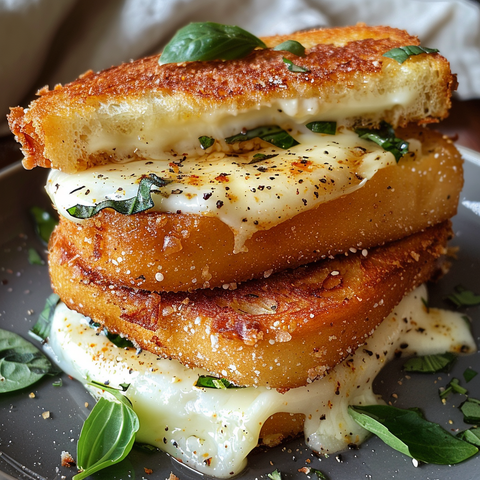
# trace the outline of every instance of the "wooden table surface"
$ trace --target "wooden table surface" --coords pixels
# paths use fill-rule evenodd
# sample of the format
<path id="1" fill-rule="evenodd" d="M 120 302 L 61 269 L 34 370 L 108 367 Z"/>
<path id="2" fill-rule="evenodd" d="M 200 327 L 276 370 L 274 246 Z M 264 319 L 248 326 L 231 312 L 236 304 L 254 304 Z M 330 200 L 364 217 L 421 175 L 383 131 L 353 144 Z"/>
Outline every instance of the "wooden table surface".
<path id="1" fill-rule="evenodd" d="M 432 127 L 456 139 L 458 144 L 480 152 L 480 99 L 465 101 L 454 101 L 450 115 L 447 119 Z M 0 169 L 21 159 L 22 155 L 12 135 L 4 137 L 0 137 Z"/>

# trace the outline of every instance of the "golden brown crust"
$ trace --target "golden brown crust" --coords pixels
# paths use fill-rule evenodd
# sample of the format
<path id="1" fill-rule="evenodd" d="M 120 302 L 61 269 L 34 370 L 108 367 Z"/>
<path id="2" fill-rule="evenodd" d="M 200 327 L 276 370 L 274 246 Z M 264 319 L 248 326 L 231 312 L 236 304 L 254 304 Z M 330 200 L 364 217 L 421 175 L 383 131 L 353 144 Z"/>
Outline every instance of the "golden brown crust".
<path id="1" fill-rule="evenodd" d="M 246 244 L 248 252 L 233 253 L 234 236 L 229 228 L 217 218 L 182 214 L 146 213 L 128 216 L 105 210 L 96 217 L 80 225 L 62 218 L 56 233 L 56 242 L 74 258 L 80 272 L 85 272 L 85 278 L 152 291 L 177 291 L 216 287 L 262 277 L 287 268 L 291 268 L 354 248 L 367 248 L 403 237 L 407 233 L 413 233 L 450 218 L 455 214 L 463 181 L 461 157 L 452 142 L 437 133 L 417 128 L 398 131 L 400 138 L 416 138 L 422 142 L 422 154 L 404 157 L 397 165 L 380 170 L 366 185 L 353 193 L 303 213 L 269 230 L 258 232 Z"/>
<path id="2" fill-rule="evenodd" d="M 88 279 L 70 254 L 57 239 L 55 233 L 51 241 L 49 261 L 53 286 L 66 305 L 103 324 L 113 332 L 122 332 L 143 348 L 164 356 L 178 359 L 186 366 L 197 366 L 242 385 L 267 385 L 277 388 L 291 388 L 303 385 L 323 375 L 356 349 L 403 297 L 409 291 L 430 278 L 437 269 L 437 260 L 444 251 L 450 232 L 449 221 L 409 237 L 369 251 L 315 263 L 265 279 L 246 282 L 236 290 L 197 290 L 192 293 L 153 293 L 95 281 L 94 277 Z"/>
<path id="3" fill-rule="evenodd" d="M 450 104 L 450 95 L 456 84 L 447 61 L 438 54 L 415 56 L 401 66 L 394 60 L 381 56 L 394 47 L 418 44 L 418 39 L 402 31 L 386 27 L 369 27 L 358 25 L 354 27 L 316 30 L 263 39 L 270 46 L 277 45 L 286 39 L 298 40 L 307 47 L 306 57 L 297 57 L 289 52 L 266 49 L 256 50 L 241 60 L 199 62 L 159 65 L 157 55 L 108 69 L 99 73 L 88 72 L 81 78 L 63 87 L 58 85 L 54 90 L 41 90 L 41 97 L 24 110 L 17 107 L 9 116 L 10 127 L 22 145 L 27 169 L 37 165 L 56 168 L 71 172 L 96 164 L 102 159 L 101 152 L 89 152 L 87 146 L 89 134 L 98 129 L 126 128 L 121 126 L 113 127 L 107 123 L 117 121 L 105 114 L 109 105 L 129 105 L 128 116 L 140 115 L 136 121 L 141 122 L 141 115 L 150 114 L 167 116 L 173 120 L 190 119 L 221 108 L 237 112 L 247 111 L 281 98 L 321 98 L 326 102 L 341 102 L 352 98 L 352 91 L 361 96 L 367 93 L 364 84 L 369 83 L 369 92 L 381 98 L 383 90 L 397 91 L 405 86 L 404 73 L 407 69 L 416 98 L 406 109 L 399 105 L 378 113 L 363 111 L 363 121 L 370 123 L 385 119 L 391 123 L 404 125 L 408 122 L 432 122 L 447 115 Z M 283 56 L 310 70 L 307 75 L 290 72 L 283 61 Z M 100 106 L 106 111 L 98 113 Z"/>

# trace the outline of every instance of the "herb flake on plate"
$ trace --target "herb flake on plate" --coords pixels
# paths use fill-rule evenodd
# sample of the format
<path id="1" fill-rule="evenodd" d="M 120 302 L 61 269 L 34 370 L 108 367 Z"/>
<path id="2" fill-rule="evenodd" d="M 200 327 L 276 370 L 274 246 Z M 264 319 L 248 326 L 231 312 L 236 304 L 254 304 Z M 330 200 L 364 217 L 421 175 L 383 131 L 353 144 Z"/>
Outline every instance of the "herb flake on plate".
<path id="1" fill-rule="evenodd" d="M 198 61 L 223 60 L 231 60 L 244 57 L 250 53 L 256 48 L 266 48 L 264 42 L 257 37 L 243 29 L 237 26 L 219 24 L 212 22 L 194 22 L 178 30 L 177 32 L 165 47 L 159 59 L 159 65 L 171 63 Z"/>
<path id="2" fill-rule="evenodd" d="M 457 358 L 457 356 L 450 352 L 446 352 L 443 354 L 437 354 L 413 357 L 409 359 L 404 363 L 402 369 L 408 372 L 429 373 L 445 372 L 449 370 Z"/>
<path id="3" fill-rule="evenodd" d="M 47 297 L 45 305 L 37 321 L 30 331 L 30 334 L 36 338 L 40 341 L 45 341 L 50 333 L 51 325 L 56 308 L 60 300 L 60 298 L 57 294 L 53 293 L 48 297 Z"/>
<path id="4" fill-rule="evenodd" d="M 459 307 L 470 307 L 480 305 L 480 296 L 462 285 L 457 285 L 454 289 L 454 293 L 450 294 L 446 298 L 456 306 Z"/>
<path id="5" fill-rule="evenodd" d="M 283 57 L 283 62 L 286 64 L 289 71 L 295 73 L 307 73 L 311 71 L 307 68 L 300 65 L 298 65 L 293 62 L 285 57 Z"/>
<path id="6" fill-rule="evenodd" d="M 437 53 L 440 51 L 437 49 L 427 48 L 421 46 L 414 45 L 410 46 L 405 46 L 392 49 L 382 55 L 385 57 L 391 58 L 395 60 L 400 64 L 404 63 L 409 57 L 425 53 L 428 54 Z"/>
<path id="7" fill-rule="evenodd" d="M 45 245 L 48 244 L 49 239 L 52 232 L 55 227 L 58 223 L 58 219 L 53 216 L 47 211 L 39 207 L 35 206 L 30 209 L 30 213 L 33 218 L 35 226 L 35 230 L 37 234 L 41 240 Z"/>

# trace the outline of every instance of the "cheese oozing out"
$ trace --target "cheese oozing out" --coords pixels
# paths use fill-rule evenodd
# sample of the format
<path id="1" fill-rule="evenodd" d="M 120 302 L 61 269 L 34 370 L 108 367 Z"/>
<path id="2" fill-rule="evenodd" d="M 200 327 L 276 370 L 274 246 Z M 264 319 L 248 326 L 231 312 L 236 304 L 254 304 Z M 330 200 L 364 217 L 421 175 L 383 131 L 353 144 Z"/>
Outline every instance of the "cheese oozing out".
<path id="1" fill-rule="evenodd" d="M 227 151 L 220 145 L 214 146 L 200 156 L 183 156 L 165 155 L 161 158 L 109 164 L 95 167 L 75 174 L 68 174 L 55 170 L 51 171 L 47 184 L 47 191 L 60 214 L 73 221 L 77 221 L 66 210 L 76 204 L 95 205 L 107 199 L 123 200 L 137 196 L 140 179 L 151 173 L 170 181 L 164 188 L 153 187 L 151 193 L 154 204 L 153 211 L 215 216 L 231 228 L 235 237 L 235 252 L 244 250 L 244 244 L 257 230 L 266 230 L 320 204 L 350 193 L 363 186 L 378 170 L 395 164 L 394 156 L 372 141 L 360 139 L 356 133 L 344 127 L 339 127 L 336 135 L 317 134 L 304 127 L 295 133 L 295 139 L 300 143 L 286 151 L 265 142 L 250 140 L 234 146 L 234 150 Z"/>
<path id="2" fill-rule="evenodd" d="M 198 471 L 216 477 L 227 478 L 240 473 L 247 463 L 247 455 L 257 445 L 261 428 L 271 415 L 280 412 L 305 414 L 304 432 L 307 445 L 316 452 L 332 453 L 345 449 L 349 444 L 362 442 L 368 436 L 367 432 L 352 420 L 347 411 L 348 405 L 377 404 L 383 402 L 372 390 L 373 379 L 401 344 L 403 353 L 424 355 L 450 351 L 474 352 L 476 347 L 468 326 L 460 314 L 431 308 L 427 311 L 421 299 L 427 298 L 426 288 L 422 286 L 403 299 L 363 346 L 326 376 L 306 386 L 293 389 L 283 393 L 264 387 L 254 387 L 217 390 L 195 387 L 198 376 L 207 373 L 200 369 L 188 369 L 175 360 L 162 359 L 148 352 L 137 353 L 134 348 L 120 349 L 89 325 L 88 319 L 60 304 L 54 316 L 48 347 L 64 371 L 82 382 L 94 380 L 118 388 L 120 384 L 129 384 L 126 394 L 131 401 L 140 421 L 140 429 L 136 437 L 138 441 L 154 445 Z M 94 395 L 102 394 L 95 389 Z"/>

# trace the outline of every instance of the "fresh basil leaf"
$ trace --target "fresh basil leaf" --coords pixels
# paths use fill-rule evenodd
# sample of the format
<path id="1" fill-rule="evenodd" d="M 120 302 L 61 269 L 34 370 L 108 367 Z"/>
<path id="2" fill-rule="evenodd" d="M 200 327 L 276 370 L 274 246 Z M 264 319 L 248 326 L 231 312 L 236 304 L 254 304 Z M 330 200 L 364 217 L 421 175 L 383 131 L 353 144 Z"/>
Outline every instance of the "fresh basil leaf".
<path id="1" fill-rule="evenodd" d="M 428 54 L 440 52 L 438 51 L 440 50 L 413 45 L 411 46 L 405 46 L 392 49 L 384 54 L 383 56 L 394 59 L 400 64 L 401 64 L 409 58 L 416 55 L 424 53 Z"/>
<path id="2" fill-rule="evenodd" d="M 409 143 L 406 141 L 395 136 L 395 132 L 392 126 L 382 120 L 379 129 L 375 129 L 359 128 L 355 130 L 359 137 L 365 139 L 372 141 L 383 147 L 387 151 L 393 154 L 397 162 L 401 159 L 400 158 L 408 152 Z"/>
<path id="3" fill-rule="evenodd" d="M 305 55 L 305 48 L 302 44 L 297 41 L 293 40 L 288 40 L 274 47 L 273 50 L 278 51 L 287 51 L 297 56 L 304 57 Z"/>
<path id="4" fill-rule="evenodd" d="M 272 158 L 273 158 L 279 155 L 277 154 L 268 154 L 256 153 L 258 154 L 254 154 L 252 160 L 247 164 L 252 164 Z"/>
<path id="5" fill-rule="evenodd" d="M 132 404 L 128 398 L 121 392 L 127 390 L 121 390 L 99 382 L 93 381 L 87 384 L 107 392 L 115 398 L 118 402 L 123 403 L 127 406 L 131 408 Z"/>
<path id="6" fill-rule="evenodd" d="M 464 422 L 468 424 L 476 424 L 480 423 L 480 400 L 470 397 L 460 406 L 460 409 L 463 414 L 464 418 Z"/>
<path id="7" fill-rule="evenodd" d="M 282 480 L 282 477 L 281 472 L 277 471 L 279 470 L 277 469 L 272 472 L 267 474 L 268 477 L 272 480 Z"/>
<path id="8" fill-rule="evenodd" d="M 55 311 L 56 307 L 60 301 L 60 297 L 56 294 L 52 293 L 47 299 L 44 307 L 37 321 L 30 331 L 30 335 L 31 334 L 40 341 L 45 341 L 49 335 L 53 318 Z"/>
<path id="9" fill-rule="evenodd" d="M 336 134 L 336 129 L 337 123 L 334 121 L 314 121 L 307 124 L 306 123 L 306 127 L 315 133 L 334 135 Z"/>
<path id="10" fill-rule="evenodd" d="M 447 385 L 447 386 L 439 391 L 439 395 L 441 399 L 445 398 L 451 393 L 457 393 L 465 395 L 468 393 L 466 389 L 459 384 L 459 380 L 457 378 L 453 378 Z"/>
<path id="11" fill-rule="evenodd" d="M 30 265 L 44 265 L 45 261 L 41 258 L 40 254 L 33 248 L 29 248 L 28 253 L 28 260 Z"/>
<path id="12" fill-rule="evenodd" d="M 421 356 L 414 357 L 407 360 L 403 365 L 403 370 L 410 372 L 428 373 L 445 372 L 453 365 L 457 357 L 456 355 L 450 352 L 445 352 L 444 354 L 440 354 Z"/>
<path id="13" fill-rule="evenodd" d="M 80 480 L 89 476 L 98 471 L 120 462 L 126 457 L 132 448 L 135 440 L 135 435 L 139 428 L 138 417 L 132 408 L 123 403 L 109 401 L 101 397 L 94 407 L 83 425 L 77 445 L 77 465 L 80 472 L 73 477 L 74 480 Z"/>
<path id="14" fill-rule="evenodd" d="M 205 136 L 200 136 L 198 139 L 200 143 L 201 147 L 201 148 L 205 150 L 209 148 L 215 143 L 215 139 L 213 137 Z"/>
<path id="15" fill-rule="evenodd" d="M 223 60 L 229 60 L 241 58 L 247 55 L 257 47 L 266 48 L 264 42 L 252 34 L 237 26 L 226 25 L 210 22 L 194 22 L 184 27 L 179 30 L 165 47 L 159 59 L 160 65 L 171 63 L 187 62 L 194 61 L 206 61 L 218 59 Z"/>
<path id="16" fill-rule="evenodd" d="M 55 227 L 58 223 L 58 219 L 53 216 L 47 211 L 39 207 L 33 207 L 29 210 L 34 220 L 35 226 L 35 230 L 39 237 L 45 245 L 48 244 L 49 239 L 52 232 Z"/>
<path id="17" fill-rule="evenodd" d="M 458 307 L 469 307 L 473 306 L 480 305 L 480 295 L 478 295 L 461 285 L 457 285 L 454 290 L 456 291 L 446 298 L 453 303 Z"/>
<path id="18" fill-rule="evenodd" d="M 155 205 L 151 197 L 151 187 L 155 186 L 159 188 L 166 186 L 172 180 L 165 180 L 152 173 L 148 176 L 141 179 L 136 197 L 123 200 L 115 200 L 109 199 L 97 204 L 93 206 L 89 206 L 78 204 L 67 209 L 67 213 L 76 218 L 84 219 L 93 217 L 105 208 L 111 208 L 120 213 L 126 215 L 136 214 L 149 209 Z"/>
<path id="19" fill-rule="evenodd" d="M 212 376 L 204 375 L 199 376 L 195 385 L 196 387 L 207 388 L 219 389 L 238 388 L 244 388 L 235 385 L 224 378 L 219 378 Z"/>
<path id="20" fill-rule="evenodd" d="M 110 332 L 106 329 L 104 329 L 104 332 L 107 338 L 115 345 L 119 348 L 123 348 L 121 349 L 128 348 L 136 348 L 134 344 L 129 340 L 127 338 L 120 336 L 122 335 L 112 333 Z"/>
<path id="21" fill-rule="evenodd" d="M 470 368 L 468 368 L 463 372 L 463 376 L 466 382 L 469 383 L 474 377 L 478 375 L 478 372 Z"/>
<path id="22" fill-rule="evenodd" d="M 310 70 L 308 68 L 298 65 L 297 65 L 290 60 L 285 57 L 283 57 L 283 62 L 286 64 L 289 71 L 295 73 L 308 73 Z"/>
<path id="23" fill-rule="evenodd" d="M 427 421 L 415 410 L 406 410 L 386 405 L 372 405 L 368 406 L 349 406 L 348 412 L 357 423 L 370 432 L 376 435 L 388 445 L 400 452 L 422 462 L 447 465 L 457 464 L 469 458 L 478 452 L 478 448 L 454 436 L 437 424 Z"/>
<path id="24" fill-rule="evenodd" d="M 318 480 L 328 480 L 328 477 L 321 471 L 317 469 L 311 468 L 310 469 L 310 473 L 314 473 L 317 477 Z"/>
<path id="25" fill-rule="evenodd" d="M 480 429 L 479 429 L 475 427 L 458 433 L 457 437 L 474 445 L 478 448 L 479 446 L 480 448 Z"/>
<path id="26" fill-rule="evenodd" d="M 4 393 L 22 389 L 35 383 L 45 375 L 52 375 L 60 373 L 43 353 L 38 350 L 35 346 L 15 333 L 0 329 L 0 393 Z"/>
<path id="27" fill-rule="evenodd" d="M 284 149 L 288 149 L 299 144 L 292 136 L 278 126 L 276 125 L 270 125 L 255 128 L 230 137 L 225 138 L 226 144 L 231 144 L 250 140 L 254 138 L 259 138 L 280 148 Z"/>

